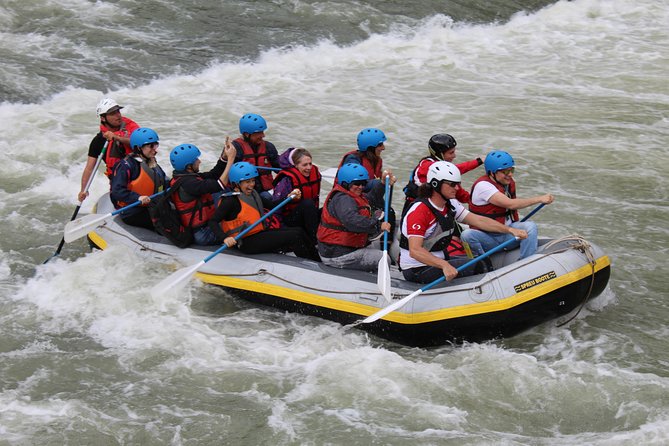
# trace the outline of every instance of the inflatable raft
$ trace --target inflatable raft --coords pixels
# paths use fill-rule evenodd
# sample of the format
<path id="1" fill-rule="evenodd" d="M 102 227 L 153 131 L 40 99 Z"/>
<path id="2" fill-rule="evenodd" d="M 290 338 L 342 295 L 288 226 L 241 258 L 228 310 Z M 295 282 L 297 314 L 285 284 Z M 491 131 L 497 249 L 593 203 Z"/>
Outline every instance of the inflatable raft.
<path id="1" fill-rule="evenodd" d="M 586 301 L 599 295 L 606 287 L 610 274 L 610 261 L 600 248 L 576 235 L 557 240 L 541 239 L 538 253 L 518 262 L 518 250 L 498 252 L 491 257 L 494 270 L 485 274 L 459 278 L 424 292 L 399 309 L 372 323 L 356 326 L 380 337 L 409 346 L 430 346 L 511 336 L 542 323 L 578 311 Z M 234 249 L 222 252 L 200 267 L 195 277 L 206 283 L 223 287 L 230 293 L 255 303 L 315 316 L 345 324 L 356 323 L 384 308 L 388 303 L 378 289 L 376 273 L 332 268 L 316 262 L 282 254 L 245 255 Z M 115 245 L 125 245 L 147 260 L 188 266 L 197 263 L 218 248 L 197 246 L 180 249 L 158 234 L 145 229 L 125 225 L 116 215 L 87 235 L 91 246 L 102 249 Z M 393 266 L 390 270 L 393 299 L 400 299 L 416 291 L 421 285 L 403 280 L 402 273 Z M 115 210 L 106 194 L 98 202 L 95 213 L 106 214 Z"/>

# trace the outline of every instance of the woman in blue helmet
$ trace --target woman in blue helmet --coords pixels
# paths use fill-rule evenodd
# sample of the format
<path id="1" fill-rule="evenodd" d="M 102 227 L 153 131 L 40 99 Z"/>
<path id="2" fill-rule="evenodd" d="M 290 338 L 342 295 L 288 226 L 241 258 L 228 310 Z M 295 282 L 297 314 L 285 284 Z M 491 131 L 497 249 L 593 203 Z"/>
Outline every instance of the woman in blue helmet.
<path id="1" fill-rule="evenodd" d="M 377 271 L 379 262 L 384 254 L 377 247 L 371 248 L 369 238 L 383 231 L 391 231 L 391 225 L 376 216 L 370 205 L 370 195 L 376 195 L 376 201 L 384 194 L 384 187 L 380 182 L 367 194 L 363 194 L 363 190 L 367 185 L 369 178 L 368 172 L 361 164 L 349 163 L 340 167 L 337 176 L 337 182 L 326 199 L 322 211 L 321 219 L 317 234 L 319 253 L 323 262 L 327 265 L 340 268 L 347 268 L 371 271 Z"/>
<path id="2" fill-rule="evenodd" d="M 111 189 L 110 196 L 116 210 L 138 201 L 142 202 L 140 206 L 136 206 L 128 210 L 121 212 L 121 218 L 127 224 L 154 230 L 147 206 L 151 200 L 149 196 L 161 191 L 166 187 L 167 181 L 165 173 L 155 160 L 159 144 L 158 134 L 150 128 L 138 128 L 130 136 L 130 144 L 132 148 L 132 154 L 128 155 L 116 164 L 111 180 Z"/>
<path id="3" fill-rule="evenodd" d="M 529 234 L 527 238 L 520 241 L 520 259 L 531 256 L 537 251 L 538 241 L 537 225 L 531 221 L 519 222 L 518 210 L 541 203 L 546 204 L 551 204 L 554 200 L 553 194 L 545 194 L 528 198 L 517 198 L 516 193 L 516 184 L 513 176 L 515 168 L 514 160 L 509 153 L 502 151 L 492 151 L 486 157 L 484 163 L 486 174 L 477 179 L 472 186 L 469 204 L 470 212 L 491 218 L 513 228 L 525 230 Z M 503 243 L 511 237 L 511 235 L 486 232 L 474 226 L 462 232 L 461 239 L 468 244 L 473 254 L 477 256 Z"/>
<path id="4" fill-rule="evenodd" d="M 204 245 L 217 244 L 216 235 L 209 229 L 208 222 L 215 210 L 214 195 L 225 190 L 231 165 L 227 160 L 234 158 L 235 150 L 231 143 L 229 138 L 226 138 L 225 147 L 215 167 L 207 172 L 200 172 L 200 151 L 194 144 L 181 144 L 170 151 L 170 161 L 174 169 L 171 184 L 172 187 L 178 179 L 180 187 L 171 197 L 180 216 L 183 225 L 192 228 L 195 244 Z"/>
<path id="5" fill-rule="evenodd" d="M 349 163 L 354 163 L 362 165 L 367 171 L 369 179 L 368 183 L 364 191 L 366 193 L 372 190 L 388 176 L 391 187 L 396 182 L 396 178 L 390 169 L 384 169 L 381 155 L 385 148 L 386 135 L 379 128 L 363 128 L 356 136 L 357 150 L 351 151 L 345 154 L 339 167 Z M 374 209 L 384 209 L 384 199 L 392 200 L 392 188 L 388 198 L 383 195 L 373 194 L 370 197 L 370 203 Z M 392 242 L 395 230 L 396 214 L 394 208 L 390 205 L 388 219 L 391 224 L 391 229 L 388 238 L 389 242 Z"/>
<path id="6" fill-rule="evenodd" d="M 256 167 L 247 162 L 237 162 L 230 168 L 229 181 L 232 189 L 240 194 L 234 195 L 222 195 L 217 208 L 209 222 L 209 228 L 216 236 L 217 243 L 224 243 L 229 247 L 235 246 L 242 252 L 246 254 L 255 254 L 277 252 L 283 253 L 294 252 L 296 256 L 313 260 L 320 261 L 317 251 L 304 230 L 298 227 L 274 227 L 269 218 L 253 228 L 240 241 L 234 240 L 236 236 L 261 218 L 265 212 L 262 200 L 255 187 L 259 175 Z M 298 200 L 301 194 L 298 188 L 291 192 Z"/>

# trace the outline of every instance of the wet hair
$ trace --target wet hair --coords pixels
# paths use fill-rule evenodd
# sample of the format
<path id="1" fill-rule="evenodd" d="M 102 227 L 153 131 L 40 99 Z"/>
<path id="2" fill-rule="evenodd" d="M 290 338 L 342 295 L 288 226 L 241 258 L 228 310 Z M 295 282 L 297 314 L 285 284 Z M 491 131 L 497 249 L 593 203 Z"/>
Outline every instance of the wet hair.
<path id="1" fill-rule="evenodd" d="M 417 194 L 419 199 L 420 198 L 429 198 L 434 190 L 430 183 L 423 183 L 419 188 Z"/>

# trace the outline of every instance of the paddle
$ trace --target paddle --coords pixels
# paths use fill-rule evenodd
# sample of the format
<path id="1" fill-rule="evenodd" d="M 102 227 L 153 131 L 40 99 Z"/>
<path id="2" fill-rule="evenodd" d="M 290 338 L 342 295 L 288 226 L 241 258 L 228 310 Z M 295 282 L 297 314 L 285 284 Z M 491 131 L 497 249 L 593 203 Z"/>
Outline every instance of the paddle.
<path id="1" fill-rule="evenodd" d="M 94 179 L 97 172 L 99 166 L 106 152 L 109 141 L 105 141 L 102 149 L 100 154 L 97 159 L 90 176 L 87 182 L 85 187 L 84 192 L 87 193 Z M 52 258 L 59 255 L 63 247 L 65 242 L 65 238 L 63 237 L 54 253 L 42 263 L 45 264 Z M 70 221 L 73 221 L 77 216 L 82 206 L 83 200 L 78 203 L 71 217 Z"/>
<path id="2" fill-rule="evenodd" d="M 96 227 L 101 225 L 103 221 L 128 209 L 132 208 L 141 204 L 141 201 L 137 200 L 136 202 L 107 214 L 90 214 L 66 224 L 64 234 L 64 238 L 65 242 L 69 243 L 82 237 L 87 234 Z M 148 197 L 152 199 L 167 192 L 169 188 L 165 190 L 154 194 Z"/>
<path id="3" fill-rule="evenodd" d="M 153 298 L 159 298 L 161 295 L 170 290 L 177 290 L 183 287 L 194 273 L 203 265 L 228 248 L 227 244 L 223 244 L 222 246 L 212 253 L 196 264 L 182 268 L 173 273 L 153 287 L 150 292 Z M 273 214 L 293 199 L 294 195 L 290 195 L 267 213 L 233 238 L 239 240 L 255 227 Z"/>
<path id="4" fill-rule="evenodd" d="M 283 170 L 280 168 L 268 167 L 260 166 L 256 166 L 257 169 L 263 170 L 278 171 L 276 172 Z"/>
<path id="5" fill-rule="evenodd" d="M 378 269 L 377 284 L 381 293 L 389 304 L 391 300 L 391 281 L 388 263 L 388 253 L 387 249 L 388 241 L 388 232 L 384 230 L 383 237 L 383 254 L 378 265 Z M 384 223 L 388 222 L 390 195 L 390 177 L 386 175 L 385 182 L 385 194 L 384 217 Z"/>
<path id="6" fill-rule="evenodd" d="M 445 280 L 444 276 L 441 277 L 426 285 L 409 295 L 362 320 L 361 323 L 370 323 L 375 321 L 396 310 L 401 308 L 414 298 L 423 292 L 435 286 Z M 512 238 L 494 248 L 475 258 L 455 269 L 459 272 L 471 266 L 508 246 L 517 240 L 516 238 Z M 522 223 L 527 220 L 542 208 L 546 204 L 541 204 L 521 220 Z"/>

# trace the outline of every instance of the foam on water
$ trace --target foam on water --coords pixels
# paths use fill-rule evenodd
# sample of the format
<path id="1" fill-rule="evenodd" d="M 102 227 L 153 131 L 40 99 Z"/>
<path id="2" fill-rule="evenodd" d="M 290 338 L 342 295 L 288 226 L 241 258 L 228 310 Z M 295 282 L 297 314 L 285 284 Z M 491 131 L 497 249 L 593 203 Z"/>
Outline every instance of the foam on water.
<path id="1" fill-rule="evenodd" d="M 190 440 L 266 442 L 369 443 L 374 441 L 465 442 L 472 444 L 663 444 L 669 437 L 663 300 L 668 278 L 660 272 L 667 253 L 667 157 L 669 92 L 666 85 L 667 9 L 659 2 L 581 0 L 557 3 L 534 14 L 518 14 L 505 24 L 460 24 L 445 16 L 431 16 L 416 26 L 398 25 L 391 31 L 345 47 L 329 41 L 266 50 L 256 61 L 216 63 L 192 75 L 167 75 L 146 84 L 103 92 L 73 87 L 36 104 L 0 104 L 0 216 L 4 222 L 0 266 L 2 326 L 12 334 L 3 343 L 1 375 L 9 383 L 0 394 L 0 432 L 7 441 L 24 442 L 31 431 L 40 438 L 68 439 L 65 428 L 92 433 L 88 443 L 186 443 Z M 541 214 L 541 235 L 561 236 L 577 231 L 604 247 L 614 257 L 613 287 L 583 309 L 578 318 L 561 328 L 548 323 L 510 340 L 429 350 L 403 348 L 326 321 L 254 307 L 194 281 L 184 293 L 153 300 L 147 290 L 172 271 L 121 247 L 84 255 L 84 240 L 68 246 L 64 258 L 33 268 L 52 252 L 72 211 L 89 142 L 96 130 L 95 104 L 105 94 L 125 105 L 124 114 L 160 133 L 159 163 L 168 167 L 168 148 L 189 141 L 202 148 L 205 167 L 215 162 L 225 135 L 235 136 L 238 117 L 249 110 L 262 113 L 269 121 L 268 139 L 281 149 L 293 145 L 308 146 L 320 166 L 335 166 L 344 152 L 354 147 L 356 131 L 365 126 L 380 126 L 389 137 L 383 161 L 397 172 L 402 185 L 433 132 L 449 131 L 458 139 L 458 161 L 483 155 L 490 147 L 509 148 L 516 159 L 523 196 L 552 191 L 559 199 Z M 100 173 L 90 193 L 95 198 L 108 187 Z M 93 13 L 103 16 L 113 4 L 99 3 Z M 89 211 L 94 200 L 86 200 L 82 213 Z"/>

